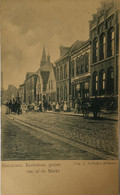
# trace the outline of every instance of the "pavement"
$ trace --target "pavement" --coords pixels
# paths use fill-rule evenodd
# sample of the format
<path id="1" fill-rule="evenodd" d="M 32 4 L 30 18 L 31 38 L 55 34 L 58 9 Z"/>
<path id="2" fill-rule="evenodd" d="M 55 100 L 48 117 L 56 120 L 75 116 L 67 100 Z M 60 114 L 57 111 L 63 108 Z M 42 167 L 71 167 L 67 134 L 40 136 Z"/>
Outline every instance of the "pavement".
<path id="1" fill-rule="evenodd" d="M 17 122 L 18 121 L 12 120 L 4 115 L 2 115 L 2 130 L 1 135 L 2 139 L 1 148 L 1 159 L 5 161 L 14 160 L 76 160 L 87 160 L 96 159 L 94 160 L 101 159 L 102 160 L 103 158 L 96 156 L 94 153 L 92 154 L 81 149 L 73 146 L 67 143 L 43 133 L 40 129 L 36 130 L 36 129 Z"/>
<path id="2" fill-rule="evenodd" d="M 95 120 L 91 117 L 87 118 L 81 117 L 81 114 L 74 113 L 70 112 L 54 112 L 49 111 L 45 112 L 31 112 L 24 114 L 20 115 L 8 114 L 13 120 L 16 119 L 24 122 L 33 126 L 35 126 L 44 129 L 44 130 L 60 136 L 64 137 L 77 143 L 80 143 L 87 146 L 103 152 L 107 154 L 114 155 L 116 159 L 117 158 L 118 152 L 118 133 L 117 129 L 118 127 L 118 123 L 114 116 L 115 114 L 114 115 L 110 115 L 106 114 L 106 117 Z"/>
<path id="3" fill-rule="evenodd" d="M 112 112 L 103 110 L 102 112 L 101 110 L 100 117 L 102 119 L 107 119 L 110 120 L 108 119 L 114 120 L 118 120 L 118 113 L 116 112 Z M 76 113 L 73 111 L 67 112 L 61 111 L 57 112 L 53 111 L 45 111 L 49 113 L 59 114 L 66 115 L 75 116 L 79 116 L 83 117 L 83 114 L 81 113 Z M 93 113 L 89 113 L 89 117 L 93 118 L 91 117 L 93 117 Z"/>

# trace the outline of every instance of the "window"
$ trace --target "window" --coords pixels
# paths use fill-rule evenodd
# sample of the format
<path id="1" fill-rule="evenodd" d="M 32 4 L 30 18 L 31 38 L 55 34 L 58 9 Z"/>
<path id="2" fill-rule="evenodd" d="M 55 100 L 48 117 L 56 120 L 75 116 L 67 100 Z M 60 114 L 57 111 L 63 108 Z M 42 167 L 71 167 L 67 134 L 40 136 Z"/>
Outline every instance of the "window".
<path id="1" fill-rule="evenodd" d="M 112 28 L 110 28 L 108 32 L 108 38 L 107 45 L 108 43 L 107 48 L 108 57 L 115 55 L 114 54 L 114 44 L 115 40 L 114 33 L 114 29 Z"/>
<path id="2" fill-rule="evenodd" d="M 85 65 L 85 72 L 88 72 L 88 68 L 89 58 L 89 54 L 87 54 L 89 53 L 85 54 L 85 59 L 84 57 Z"/>
<path id="3" fill-rule="evenodd" d="M 113 67 L 110 67 L 107 72 L 107 92 L 109 95 L 114 94 L 114 71 Z"/>
<path id="4" fill-rule="evenodd" d="M 98 41 L 96 37 L 93 41 L 93 63 L 97 62 L 98 58 Z"/>
<path id="5" fill-rule="evenodd" d="M 74 77 L 74 61 L 72 61 L 71 64 L 71 76 Z"/>
<path id="6" fill-rule="evenodd" d="M 64 89 L 64 99 L 66 102 L 67 98 L 67 86 L 65 84 Z"/>
<path id="7" fill-rule="evenodd" d="M 80 59 L 78 57 L 76 60 L 76 75 L 79 75 L 80 73 Z"/>
<path id="8" fill-rule="evenodd" d="M 59 68 L 57 68 L 57 81 L 59 81 Z"/>
<path id="9" fill-rule="evenodd" d="M 63 69 L 64 68 L 60 67 L 60 80 L 63 80 Z"/>
<path id="10" fill-rule="evenodd" d="M 86 82 L 85 85 L 85 89 L 88 89 L 89 87 L 88 82 Z"/>
<path id="11" fill-rule="evenodd" d="M 105 41 L 106 43 L 105 38 L 105 34 L 103 33 L 100 37 L 100 60 L 103 60 L 105 57 L 105 43 L 106 45 Z"/>
<path id="12" fill-rule="evenodd" d="M 64 68 L 64 79 L 68 78 L 67 77 L 67 65 L 65 63 Z"/>
<path id="13" fill-rule="evenodd" d="M 82 56 L 80 57 L 81 61 L 80 59 L 81 65 L 81 74 L 84 73 L 84 57 Z"/>
<path id="14" fill-rule="evenodd" d="M 90 83 L 86 82 L 85 81 L 84 88 L 85 93 L 84 94 L 86 98 L 89 97 L 89 84 Z"/>
<path id="15" fill-rule="evenodd" d="M 93 95 L 97 95 L 98 91 L 98 76 L 97 72 L 94 72 L 93 75 Z"/>
<path id="16" fill-rule="evenodd" d="M 106 78 L 105 71 L 103 69 L 100 73 L 100 87 L 99 85 L 100 91 L 100 95 L 104 95 L 105 94 L 105 90 L 106 86 L 105 87 L 106 82 Z"/>
<path id="17" fill-rule="evenodd" d="M 63 87 L 61 85 L 60 90 L 60 97 L 62 101 L 63 99 Z"/>
<path id="18" fill-rule="evenodd" d="M 51 80 L 51 89 L 53 89 L 53 80 Z"/>

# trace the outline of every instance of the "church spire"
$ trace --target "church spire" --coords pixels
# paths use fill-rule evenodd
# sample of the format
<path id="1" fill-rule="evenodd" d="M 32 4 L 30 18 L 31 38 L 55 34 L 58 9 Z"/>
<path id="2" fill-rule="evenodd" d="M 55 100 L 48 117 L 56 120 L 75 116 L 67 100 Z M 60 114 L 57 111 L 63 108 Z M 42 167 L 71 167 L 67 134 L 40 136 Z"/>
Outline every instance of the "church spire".
<path id="1" fill-rule="evenodd" d="M 46 57 L 45 46 L 43 46 L 43 50 L 41 62 L 41 66 L 43 66 L 46 62 Z"/>

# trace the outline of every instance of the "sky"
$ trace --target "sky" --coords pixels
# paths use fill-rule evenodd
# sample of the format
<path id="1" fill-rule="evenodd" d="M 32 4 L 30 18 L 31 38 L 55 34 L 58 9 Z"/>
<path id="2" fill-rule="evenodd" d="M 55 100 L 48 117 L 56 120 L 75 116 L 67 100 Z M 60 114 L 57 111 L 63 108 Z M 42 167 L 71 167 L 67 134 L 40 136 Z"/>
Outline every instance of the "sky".
<path id="1" fill-rule="evenodd" d="M 3 73 L 3 85 L 4 89 L 7 89 L 9 84 L 11 84 L 17 87 L 24 82 L 26 73 L 29 72 L 35 72 L 39 67 L 43 49 L 43 46 L 45 46 L 46 54 L 49 52 L 51 58 L 51 62 L 55 62 L 59 57 L 59 46 L 62 45 L 66 46 L 70 46 L 77 40 L 86 41 L 89 37 L 89 22 L 92 18 L 92 14 L 96 13 L 101 4 L 102 0 L 2 0 L 2 8 L 1 43 L 2 53 L 1 59 L 2 63 L 1 70 Z"/>

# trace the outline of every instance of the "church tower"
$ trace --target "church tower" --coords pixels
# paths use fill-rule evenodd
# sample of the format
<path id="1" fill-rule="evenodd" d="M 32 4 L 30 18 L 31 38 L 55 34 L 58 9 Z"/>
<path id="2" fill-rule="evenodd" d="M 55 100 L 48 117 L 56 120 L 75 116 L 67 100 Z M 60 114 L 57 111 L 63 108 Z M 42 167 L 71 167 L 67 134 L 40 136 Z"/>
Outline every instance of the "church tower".
<path id="1" fill-rule="evenodd" d="M 46 56 L 45 47 L 43 47 L 43 50 L 41 62 L 41 66 L 43 66 L 46 62 Z"/>

